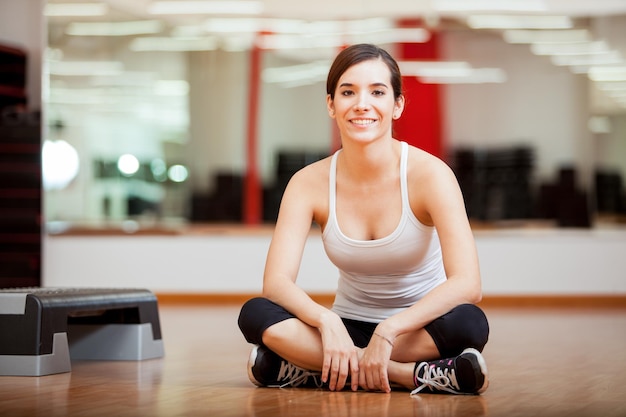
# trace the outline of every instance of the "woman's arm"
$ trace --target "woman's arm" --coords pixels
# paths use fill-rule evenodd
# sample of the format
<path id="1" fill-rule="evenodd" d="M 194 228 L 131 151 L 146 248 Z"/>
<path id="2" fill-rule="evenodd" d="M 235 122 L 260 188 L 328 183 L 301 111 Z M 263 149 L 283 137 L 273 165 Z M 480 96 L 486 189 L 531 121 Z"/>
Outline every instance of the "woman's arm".
<path id="1" fill-rule="evenodd" d="M 319 175 L 320 166 L 309 166 L 295 174 L 290 181 L 284 193 L 274 233 L 267 257 L 263 285 L 263 296 L 280 305 L 297 317 L 303 322 L 319 330 L 323 347 L 322 380 L 329 383 L 330 390 L 343 390 L 348 374 L 353 374 L 353 389 L 358 389 L 358 364 L 357 351 L 339 316 L 327 308 L 313 301 L 308 294 L 295 284 L 304 248 L 311 226 L 317 212 L 324 209 L 319 207 L 320 201 L 324 201 L 328 191 L 320 179 L 325 177 Z"/>
<path id="2" fill-rule="evenodd" d="M 311 196 L 316 194 L 309 189 L 311 185 L 306 172 L 300 171 L 290 180 L 283 195 L 278 217 L 266 260 L 263 282 L 263 296 L 280 305 L 295 315 L 304 322 L 314 327 L 319 327 L 322 317 L 328 310 L 316 303 L 300 288 L 295 284 L 301 261 L 303 252 L 313 219 L 314 207 Z"/>
<path id="3" fill-rule="evenodd" d="M 422 157 L 417 161 L 423 169 L 409 181 L 411 205 L 418 219 L 424 224 L 435 226 L 440 240 L 444 266 L 447 278 L 445 282 L 432 290 L 419 301 L 407 309 L 381 322 L 377 327 L 373 338 L 365 351 L 362 361 L 361 386 L 366 378 L 368 388 L 378 388 L 386 391 L 390 389 L 386 379 L 388 359 L 392 358 L 401 362 L 414 360 L 412 352 L 391 351 L 399 336 L 422 329 L 429 323 L 461 304 L 479 302 L 481 298 L 481 285 L 478 260 L 474 239 L 467 216 L 462 195 L 457 181 L 451 169 L 441 161 L 432 157 Z"/>
<path id="4" fill-rule="evenodd" d="M 438 159 L 428 157 L 426 174 L 419 175 L 414 186 L 422 188 L 417 199 L 416 214 L 422 222 L 436 227 L 441 245 L 444 266 L 447 278 L 446 282 L 435 288 L 413 306 L 381 323 L 380 332 L 393 340 L 401 334 L 421 328 L 458 305 L 466 303 L 478 303 L 481 299 L 481 282 L 478 258 L 473 234 L 466 213 L 463 197 L 455 175 L 450 168 Z"/>

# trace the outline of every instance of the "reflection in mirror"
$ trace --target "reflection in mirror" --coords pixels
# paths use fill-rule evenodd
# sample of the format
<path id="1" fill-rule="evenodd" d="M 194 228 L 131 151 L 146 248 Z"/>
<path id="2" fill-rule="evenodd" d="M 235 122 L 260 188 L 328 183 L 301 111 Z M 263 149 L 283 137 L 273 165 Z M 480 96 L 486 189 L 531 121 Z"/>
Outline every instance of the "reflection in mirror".
<path id="1" fill-rule="evenodd" d="M 48 48 L 44 65 L 46 136 L 44 152 L 45 216 L 54 231 L 67 224 L 99 228 L 116 227 L 131 219 L 143 227 L 164 227 L 207 222 L 274 222 L 285 183 L 296 169 L 330 154 L 340 144 L 325 108 L 325 76 L 333 56 L 346 43 L 371 42 L 384 46 L 401 61 L 407 88 L 416 86 L 418 94 L 407 90 L 408 103 L 442 132 L 435 139 L 441 157 L 452 165 L 461 181 L 470 217 L 478 223 L 516 222 L 585 227 L 623 221 L 626 211 L 625 183 L 626 173 L 626 77 L 625 16 L 581 16 L 580 10 L 556 10 L 531 21 L 520 10 L 512 9 L 502 18 L 481 19 L 484 10 L 473 10 L 460 2 L 394 0 L 379 6 L 360 0 L 347 1 L 324 15 L 318 7 L 282 2 L 279 8 L 269 2 L 199 2 L 188 10 L 171 10 L 177 3 L 152 1 L 132 2 L 111 1 L 74 3 L 57 0 L 47 2 Z M 415 138 L 400 138 L 420 146 L 425 129 L 416 118 L 407 129 Z M 439 112 L 430 114 L 435 102 L 422 102 L 430 85 L 439 103 Z M 206 7 L 252 7 L 252 9 L 210 10 Z M 250 207 L 251 196 L 257 196 L 258 208 Z M 350 19 L 350 10 L 362 10 Z"/>

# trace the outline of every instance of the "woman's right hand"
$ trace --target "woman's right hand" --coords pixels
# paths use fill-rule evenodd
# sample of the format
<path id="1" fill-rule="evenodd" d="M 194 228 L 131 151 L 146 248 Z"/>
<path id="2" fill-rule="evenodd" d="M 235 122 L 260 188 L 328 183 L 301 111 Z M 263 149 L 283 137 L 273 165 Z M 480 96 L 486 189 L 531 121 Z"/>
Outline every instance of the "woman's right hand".
<path id="1" fill-rule="evenodd" d="M 340 318 L 334 313 L 329 311 L 322 319 L 319 330 L 322 338 L 323 350 L 322 381 L 328 383 L 330 391 L 340 391 L 345 387 L 348 377 L 350 377 L 351 388 L 354 392 L 358 389 L 359 375 L 358 349 L 353 342 Z"/>

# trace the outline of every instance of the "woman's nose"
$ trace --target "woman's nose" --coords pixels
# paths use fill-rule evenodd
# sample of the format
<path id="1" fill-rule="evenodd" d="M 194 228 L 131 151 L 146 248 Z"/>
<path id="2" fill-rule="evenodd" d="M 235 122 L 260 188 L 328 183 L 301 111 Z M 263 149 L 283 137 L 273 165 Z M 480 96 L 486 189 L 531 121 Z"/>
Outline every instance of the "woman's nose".
<path id="1" fill-rule="evenodd" d="M 361 110 L 359 111 L 365 110 L 369 107 L 369 103 L 367 99 L 367 95 L 358 95 L 354 108 L 356 110 Z"/>

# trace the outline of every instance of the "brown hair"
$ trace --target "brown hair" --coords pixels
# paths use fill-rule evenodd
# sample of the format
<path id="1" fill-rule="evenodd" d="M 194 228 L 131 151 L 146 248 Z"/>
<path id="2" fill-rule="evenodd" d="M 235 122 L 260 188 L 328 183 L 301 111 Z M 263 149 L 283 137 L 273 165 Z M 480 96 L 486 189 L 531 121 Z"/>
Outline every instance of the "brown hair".
<path id="1" fill-rule="evenodd" d="M 347 69 L 357 64 L 367 60 L 381 59 L 386 64 L 390 71 L 391 75 L 391 83 L 394 93 L 394 98 L 397 100 L 402 94 L 402 83 L 401 74 L 397 63 L 393 57 L 385 50 L 373 44 L 357 44 L 348 47 L 339 53 L 332 64 L 327 77 L 326 90 L 332 99 L 334 99 L 335 91 L 340 78 Z"/>

